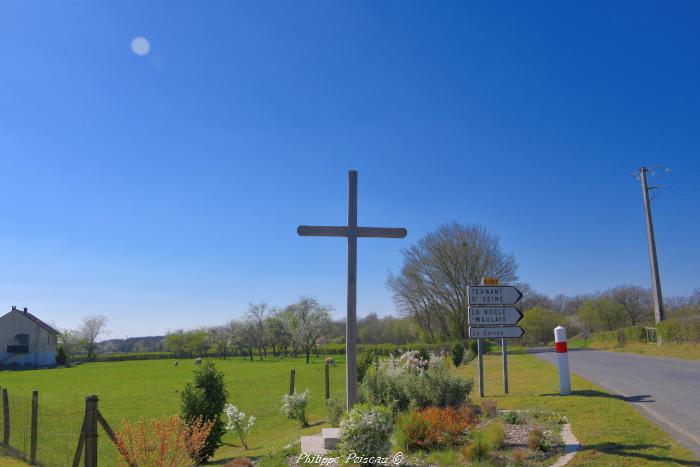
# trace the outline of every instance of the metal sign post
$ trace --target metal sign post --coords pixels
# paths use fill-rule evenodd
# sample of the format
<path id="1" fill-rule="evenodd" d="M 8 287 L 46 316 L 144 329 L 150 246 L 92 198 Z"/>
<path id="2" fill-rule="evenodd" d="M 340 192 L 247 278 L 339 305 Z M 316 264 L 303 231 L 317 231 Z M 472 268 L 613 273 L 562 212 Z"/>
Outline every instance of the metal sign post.
<path id="1" fill-rule="evenodd" d="M 507 340 L 504 338 L 501 339 L 502 355 L 503 374 L 504 390 L 504 394 L 508 395 L 508 373 L 507 350 Z"/>
<path id="2" fill-rule="evenodd" d="M 509 391 L 508 384 L 507 339 L 520 337 L 524 334 L 524 330 L 516 325 L 524 315 L 514 306 L 522 298 L 522 294 L 517 288 L 510 286 L 498 286 L 498 280 L 494 278 L 483 278 L 481 286 L 468 286 L 468 293 L 469 303 L 468 310 L 469 338 L 477 339 L 479 384 L 480 396 L 484 398 L 483 365 L 482 339 L 497 338 L 501 339 L 504 389 L 506 395 Z"/>

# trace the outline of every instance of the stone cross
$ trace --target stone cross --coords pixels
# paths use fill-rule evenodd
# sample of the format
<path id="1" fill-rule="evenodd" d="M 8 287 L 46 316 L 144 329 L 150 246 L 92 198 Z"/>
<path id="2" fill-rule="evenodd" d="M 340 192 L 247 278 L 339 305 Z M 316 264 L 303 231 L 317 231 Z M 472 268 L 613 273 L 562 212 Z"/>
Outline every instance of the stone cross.
<path id="1" fill-rule="evenodd" d="M 404 238 L 408 231 L 404 228 L 358 227 L 357 222 L 357 171 L 351 170 L 349 174 L 348 226 L 308 226 L 302 225 L 298 227 L 297 232 L 300 236 L 322 236 L 347 237 L 348 241 L 347 311 L 346 338 L 346 406 L 349 411 L 357 401 L 357 362 L 356 358 L 357 334 L 356 301 L 357 269 L 357 237 L 389 238 Z"/>

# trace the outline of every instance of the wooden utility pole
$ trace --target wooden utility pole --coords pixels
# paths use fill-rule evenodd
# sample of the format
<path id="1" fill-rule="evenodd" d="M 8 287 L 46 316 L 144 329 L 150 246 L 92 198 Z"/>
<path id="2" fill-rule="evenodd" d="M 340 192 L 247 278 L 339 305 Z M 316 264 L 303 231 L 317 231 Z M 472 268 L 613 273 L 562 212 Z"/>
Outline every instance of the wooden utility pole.
<path id="1" fill-rule="evenodd" d="M 358 227 L 357 220 L 357 171 L 351 169 L 349 176 L 348 226 L 308 226 L 302 225 L 298 227 L 297 232 L 299 236 L 322 236 L 347 237 L 348 241 L 347 311 L 346 334 L 346 406 L 349 411 L 357 401 L 357 358 L 356 354 L 357 336 L 356 301 L 357 277 L 357 237 L 389 238 L 404 238 L 407 234 L 406 228 Z"/>
<path id="2" fill-rule="evenodd" d="M 649 188 L 647 184 L 646 172 L 649 170 L 645 167 L 640 167 L 639 172 L 643 193 L 643 197 L 646 219 L 647 235 L 649 256 L 652 281 L 653 302 L 655 314 L 655 320 L 657 324 L 665 319 L 661 286 L 654 232 L 649 195 Z M 660 344 L 660 341 L 657 336 L 657 340 Z"/>

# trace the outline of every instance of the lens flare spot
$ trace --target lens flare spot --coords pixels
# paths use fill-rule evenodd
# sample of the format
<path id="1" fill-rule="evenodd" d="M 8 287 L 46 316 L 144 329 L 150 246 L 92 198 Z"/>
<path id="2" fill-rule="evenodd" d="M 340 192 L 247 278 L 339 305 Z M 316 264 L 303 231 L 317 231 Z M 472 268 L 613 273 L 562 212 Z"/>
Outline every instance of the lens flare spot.
<path id="1" fill-rule="evenodd" d="M 139 36 L 132 39 L 131 44 L 131 48 L 134 53 L 139 56 L 144 56 L 149 54 L 151 46 L 149 41 L 145 37 Z"/>

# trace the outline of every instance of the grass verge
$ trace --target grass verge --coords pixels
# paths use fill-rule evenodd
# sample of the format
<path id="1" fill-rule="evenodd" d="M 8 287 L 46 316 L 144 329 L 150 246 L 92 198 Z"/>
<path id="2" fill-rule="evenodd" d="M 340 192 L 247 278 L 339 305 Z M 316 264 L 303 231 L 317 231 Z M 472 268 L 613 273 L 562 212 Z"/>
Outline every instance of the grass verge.
<path id="1" fill-rule="evenodd" d="M 504 397 L 500 356 L 486 356 L 484 360 L 485 378 L 485 398 L 495 400 L 500 409 L 549 409 L 565 415 L 569 419 L 574 433 L 582 445 L 581 450 L 570 465 L 604 465 L 627 466 L 652 465 L 699 465 L 692 454 L 642 415 L 632 406 L 585 379 L 572 375 L 573 395 L 564 397 L 558 395 L 558 378 L 556 368 L 530 355 L 511 355 L 509 359 L 509 370 L 510 394 Z M 474 402 L 480 403 L 476 361 L 456 370 L 464 376 L 473 377 L 476 385 L 471 397 Z"/>

